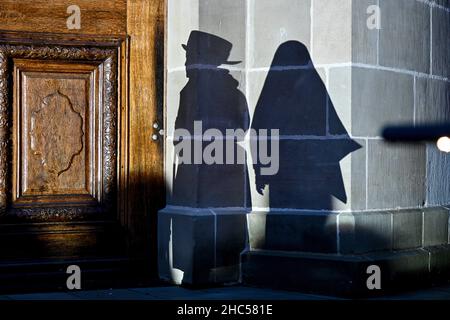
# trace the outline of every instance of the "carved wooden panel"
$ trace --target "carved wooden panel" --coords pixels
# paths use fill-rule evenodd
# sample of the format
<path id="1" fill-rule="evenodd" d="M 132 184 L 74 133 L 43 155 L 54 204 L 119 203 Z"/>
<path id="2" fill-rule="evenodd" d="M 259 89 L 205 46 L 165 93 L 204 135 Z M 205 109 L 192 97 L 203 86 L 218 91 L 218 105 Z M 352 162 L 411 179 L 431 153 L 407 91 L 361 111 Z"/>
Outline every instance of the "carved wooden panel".
<path id="1" fill-rule="evenodd" d="M 16 157 L 13 162 L 15 166 L 15 193 L 13 199 L 17 202 L 36 199 L 43 196 L 62 195 L 65 201 L 69 196 L 80 195 L 90 195 L 95 199 L 95 172 L 98 166 L 94 160 L 96 143 L 98 143 L 98 136 L 94 130 L 100 126 L 96 112 L 99 108 L 96 90 L 95 81 L 98 76 L 98 66 L 78 65 L 74 63 L 54 62 L 47 63 L 38 61 L 14 60 L 14 83 L 16 83 L 15 122 L 15 136 L 13 140 L 18 145 L 14 148 Z"/>
<path id="2" fill-rule="evenodd" d="M 58 90 L 42 99 L 41 105 L 29 114 L 30 109 L 25 114 L 22 125 L 26 129 L 21 132 L 22 136 L 21 153 L 29 156 L 21 162 L 24 183 L 22 191 L 26 194 L 28 190 L 32 192 L 56 194 L 70 189 L 83 192 L 86 186 L 86 182 L 83 177 L 85 169 L 83 162 L 79 163 L 79 159 L 83 160 L 84 141 L 85 122 L 80 109 L 75 109 L 71 99 Z M 23 97 L 24 106 L 30 106 L 27 100 L 28 94 Z"/>
<path id="3" fill-rule="evenodd" d="M 113 48 L 42 46 L 0 45 L 0 146 L 0 212 L 9 218 L 21 218 L 46 221 L 83 219 L 89 216 L 97 217 L 112 213 L 115 198 L 117 167 L 117 50 Z"/>

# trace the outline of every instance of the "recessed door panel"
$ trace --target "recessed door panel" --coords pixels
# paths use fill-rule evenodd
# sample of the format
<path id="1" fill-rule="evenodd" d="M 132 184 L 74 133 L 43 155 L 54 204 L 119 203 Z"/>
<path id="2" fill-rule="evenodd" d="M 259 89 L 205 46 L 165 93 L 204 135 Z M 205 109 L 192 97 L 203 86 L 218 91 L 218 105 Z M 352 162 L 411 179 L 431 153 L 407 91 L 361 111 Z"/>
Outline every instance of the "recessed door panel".
<path id="1" fill-rule="evenodd" d="M 96 83 L 98 67 L 63 63 L 51 63 L 16 61 L 15 82 L 17 86 L 16 94 L 14 130 L 16 134 L 13 140 L 15 144 L 15 192 L 14 203 L 20 203 L 28 200 L 44 199 L 49 202 L 67 200 L 77 198 L 81 200 L 96 200 L 95 173 L 98 167 L 95 161 L 98 157 L 95 146 L 98 142 L 98 131 L 101 127 L 98 120 L 99 101 Z"/>
<path id="2" fill-rule="evenodd" d="M 5 79 L 0 98 L 7 107 L 4 111 L 0 107 L 0 130 L 0 142 L 5 146 L 0 151 L 0 174 L 0 207 L 3 217 L 47 222 L 56 221 L 76 221 L 94 219 L 116 218 L 115 205 L 116 200 L 118 119 L 117 114 L 118 49 L 73 47 L 8 45 L 0 48 L 0 55 L 5 58 L 0 60 L 0 66 Z"/>

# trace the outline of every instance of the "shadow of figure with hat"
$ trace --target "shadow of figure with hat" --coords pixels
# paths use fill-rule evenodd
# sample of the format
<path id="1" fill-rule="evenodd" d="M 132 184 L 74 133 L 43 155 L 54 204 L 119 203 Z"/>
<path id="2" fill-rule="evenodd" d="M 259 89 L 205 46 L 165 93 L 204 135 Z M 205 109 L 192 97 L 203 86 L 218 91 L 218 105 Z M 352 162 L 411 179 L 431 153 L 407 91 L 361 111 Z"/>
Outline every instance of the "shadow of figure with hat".
<path id="1" fill-rule="evenodd" d="M 201 148 L 197 149 L 191 144 L 191 163 L 180 163 L 174 162 L 174 177 L 171 204 L 182 206 L 193 206 L 202 208 L 215 207 L 244 207 L 248 205 L 249 197 L 247 172 L 245 161 L 245 150 L 239 145 L 237 139 L 233 139 L 234 161 L 227 161 L 226 146 L 226 129 L 242 129 L 245 133 L 249 127 L 249 113 L 245 96 L 238 89 L 239 82 L 230 75 L 229 71 L 219 66 L 224 65 L 233 65 L 241 63 L 228 60 L 232 47 L 231 43 L 217 36 L 199 31 L 192 31 L 186 45 L 182 45 L 186 53 L 186 75 L 189 80 L 180 93 L 180 101 L 175 126 L 176 132 L 181 129 L 187 130 L 192 138 L 194 134 L 194 122 L 201 121 L 203 133 L 208 130 L 213 129 L 220 131 L 223 137 L 221 150 L 223 157 L 212 164 L 206 164 L 204 160 L 194 163 L 195 152 L 200 159 L 204 151 L 213 141 L 217 141 L 217 136 L 209 141 L 201 140 Z M 186 138 L 181 136 L 174 139 L 175 153 L 184 158 L 186 150 L 177 151 L 177 145 Z M 238 160 L 238 155 L 243 155 L 244 164 Z M 193 137 L 198 140 L 202 137 Z"/>

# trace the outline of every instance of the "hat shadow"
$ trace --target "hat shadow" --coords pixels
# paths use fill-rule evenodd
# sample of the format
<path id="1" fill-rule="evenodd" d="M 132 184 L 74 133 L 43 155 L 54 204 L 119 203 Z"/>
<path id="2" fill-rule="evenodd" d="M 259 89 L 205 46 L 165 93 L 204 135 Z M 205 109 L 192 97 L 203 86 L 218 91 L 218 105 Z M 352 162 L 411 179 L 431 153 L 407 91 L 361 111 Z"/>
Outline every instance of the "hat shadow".
<path id="1" fill-rule="evenodd" d="M 241 61 L 228 61 L 229 56 L 233 45 L 229 41 L 209 33 L 198 31 L 192 31 L 189 37 L 187 44 L 182 44 L 182 48 L 186 51 L 186 58 L 187 56 L 186 66 L 199 65 L 208 65 L 212 66 L 227 65 L 235 65 L 241 63 Z"/>

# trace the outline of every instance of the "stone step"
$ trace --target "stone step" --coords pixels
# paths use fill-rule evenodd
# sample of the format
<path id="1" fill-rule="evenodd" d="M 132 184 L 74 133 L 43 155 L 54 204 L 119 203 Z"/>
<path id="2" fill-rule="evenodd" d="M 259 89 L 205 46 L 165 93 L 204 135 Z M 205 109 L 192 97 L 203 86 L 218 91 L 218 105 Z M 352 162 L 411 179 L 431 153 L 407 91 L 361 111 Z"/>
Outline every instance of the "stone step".
<path id="1" fill-rule="evenodd" d="M 390 251 L 357 255 L 321 254 L 264 250 L 250 250 L 242 253 L 242 280 L 245 285 L 299 291 L 307 293 L 313 293 L 349 297 L 369 297 L 383 295 L 401 290 L 418 288 L 450 279 L 450 245 L 445 245 L 412 250 Z M 381 290 L 370 290 L 367 285 L 367 281 L 372 274 L 367 268 L 374 265 L 379 267 Z"/>

